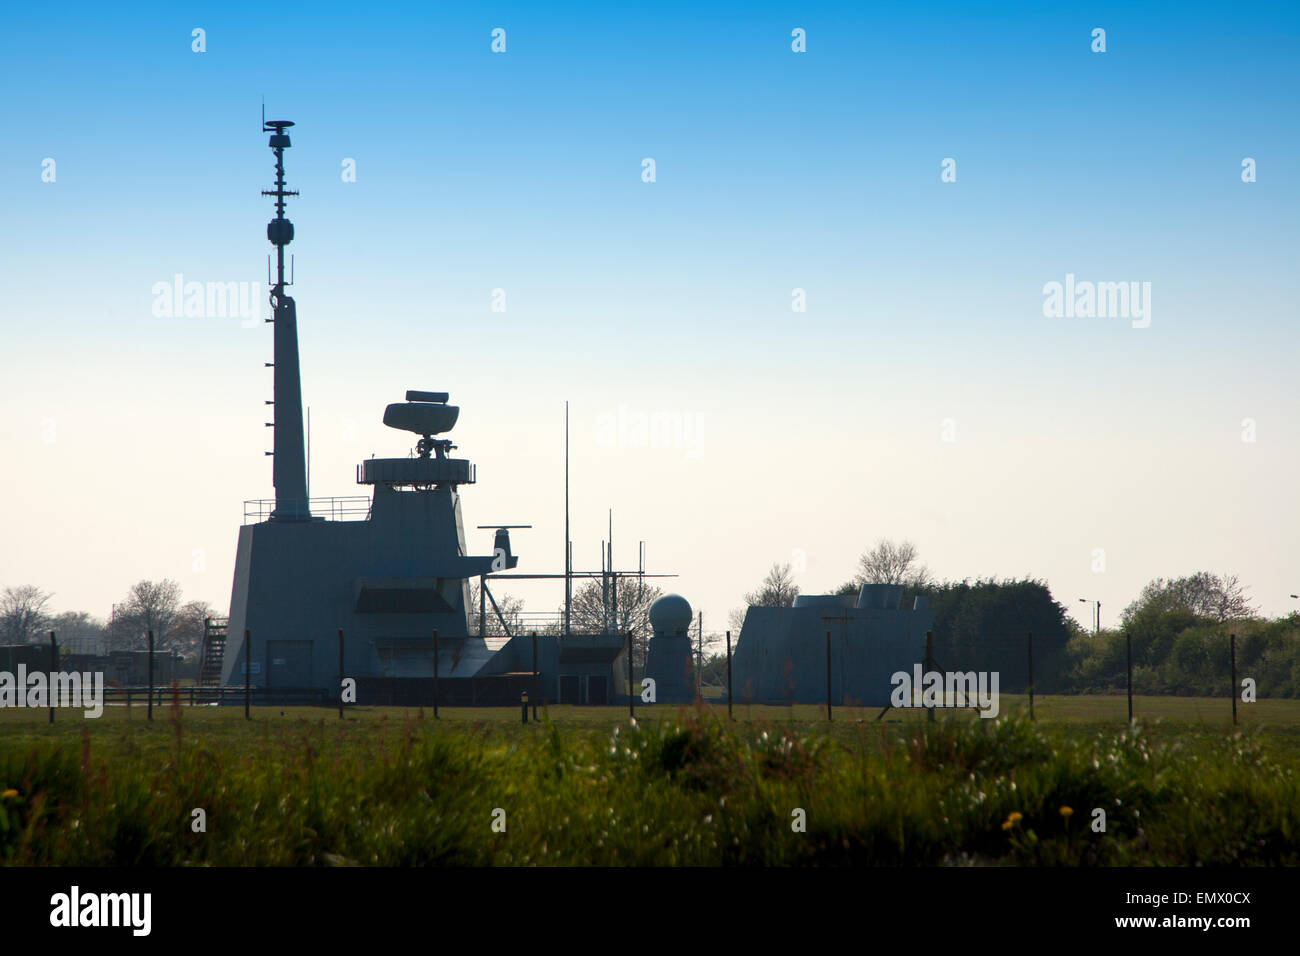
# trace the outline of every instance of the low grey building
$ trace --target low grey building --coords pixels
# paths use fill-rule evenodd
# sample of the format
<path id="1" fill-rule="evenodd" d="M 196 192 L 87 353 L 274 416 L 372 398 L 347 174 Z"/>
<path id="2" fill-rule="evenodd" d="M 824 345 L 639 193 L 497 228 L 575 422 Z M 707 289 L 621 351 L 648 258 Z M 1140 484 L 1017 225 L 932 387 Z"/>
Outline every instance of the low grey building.
<path id="1" fill-rule="evenodd" d="M 825 703 L 827 695 L 827 633 L 830 637 L 831 702 L 836 705 L 887 705 L 895 672 L 908 670 L 925 659 L 925 633 L 933 628 L 933 615 L 924 596 L 916 598 L 912 608 L 901 608 L 902 585 L 864 584 L 857 595 L 799 595 L 791 607 L 749 606 L 733 658 L 732 671 L 734 701 L 766 704 Z"/>

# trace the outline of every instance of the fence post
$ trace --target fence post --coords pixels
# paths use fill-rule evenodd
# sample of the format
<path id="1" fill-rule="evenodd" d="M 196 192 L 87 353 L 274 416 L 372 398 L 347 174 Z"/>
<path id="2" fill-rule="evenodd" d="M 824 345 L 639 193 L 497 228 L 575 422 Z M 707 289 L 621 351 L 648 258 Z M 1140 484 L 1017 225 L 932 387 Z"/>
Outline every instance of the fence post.
<path id="1" fill-rule="evenodd" d="M 532 713 L 534 722 L 537 718 L 538 676 L 538 656 L 537 635 L 536 631 L 531 632 L 532 656 L 532 678 L 530 682 L 532 686 Z"/>
<path id="2" fill-rule="evenodd" d="M 826 666 L 827 688 L 827 698 L 826 696 L 828 722 L 833 720 L 832 703 L 832 675 L 831 652 L 831 631 L 827 628 L 826 635 Z"/>
<path id="3" fill-rule="evenodd" d="M 439 719 L 439 653 L 440 649 L 439 636 L 439 631 L 435 628 L 433 632 L 434 648 L 434 692 L 433 711 L 435 719 Z"/>
<path id="4" fill-rule="evenodd" d="M 152 722 L 153 699 L 154 649 L 154 637 L 153 632 L 150 628 L 147 633 L 148 643 L 148 662 L 147 666 L 148 682 L 147 680 L 148 690 L 147 719 Z"/>
<path id="5" fill-rule="evenodd" d="M 1127 687 L 1128 709 L 1128 718 L 1130 725 L 1133 720 L 1133 699 L 1132 676 L 1132 663 L 1131 632 L 1125 631 L 1127 662 Z"/>
<path id="6" fill-rule="evenodd" d="M 344 719 L 343 684 L 344 680 L 344 634 L 342 629 L 338 629 L 338 636 L 339 662 L 339 705 L 338 712 L 340 720 Z"/>
<path id="7" fill-rule="evenodd" d="M 732 663 L 731 640 L 729 629 L 726 633 L 727 671 L 727 692 L 728 714 L 729 720 L 734 720 L 732 712 L 733 695 L 732 684 Z"/>
<path id="8" fill-rule="evenodd" d="M 251 675 L 251 648 L 250 631 L 245 628 L 244 637 L 245 665 L 244 710 L 246 720 L 250 719 Z"/>
<path id="9" fill-rule="evenodd" d="M 1027 650 L 1028 684 L 1029 712 L 1031 721 L 1035 720 L 1034 709 L 1034 679 L 1032 645 L 1032 631 L 1027 632 Z"/>
<path id="10" fill-rule="evenodd" d="M 924 683 L 925 673 L 929 672 L 934 666 L 934 661 L 932 651 L 932 631 L 926 631 L 926 654 L 922 678 Z M 927 720 L 932 722 L 936 718 L 934 707 L 925 704 L 927 712 Z M 922 690 L 922 701 L 924 706 L 924 693 Z M 913 695 L 917 692 L 913 687 Z"/>
<path id="11" fill-rule="evenodd" d="M 1232 726 L 1236 727 L 1236 637 L 1235 633 L 1230 633 L 1229 638 L 1229 647 L 1231 651 L 1232 661 Z"/>
<path id="12" fill-rule="evenodd" d="M 55 632 L 51 631 L 49 635 L 49 722 L 55 722 L 55 671 L 59 670 L 59 641 L 55 636 Z M 1236 709 L 1236 703 L 1231 707 Z"/>
<path id="13" fill-rule="evenodd" d="M 634 699 L 633 672 L 633 633 L 630 629 L 627 633 L 627 664 L 628 682 L 629 712 L 631 720 L 635 718 Z"/>

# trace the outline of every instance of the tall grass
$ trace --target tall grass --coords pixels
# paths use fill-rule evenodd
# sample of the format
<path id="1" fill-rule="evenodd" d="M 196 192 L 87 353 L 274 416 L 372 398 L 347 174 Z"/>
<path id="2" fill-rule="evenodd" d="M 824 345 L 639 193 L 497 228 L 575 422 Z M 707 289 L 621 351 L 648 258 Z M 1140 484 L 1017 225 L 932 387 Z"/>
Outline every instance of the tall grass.
<path id="1" fill-rule="evenodd" d="M 1013 714 L 998 720 L 951 719 L 907 726 L 867 724 L 830 729 L 778 724 L 733 724 L 703 709 L 637 725 L 613 716 L 604 729 L 492 723 L 448 725 L 430 720 L 218 722 L 198 726 L 176 706 L 167 726 L 126 723 L 75 738 L 0 740 L 0 860 L 11 865 L 645 865 L 1294 864 L 1300 861 L 1300 756 L 1264 734 L 1044 728 Z M 206 812 L 206 832 L 193 831 L 195 808 Z M 1105 811 L 1105 833 L 1091 829 L 1097 809 Z"/>

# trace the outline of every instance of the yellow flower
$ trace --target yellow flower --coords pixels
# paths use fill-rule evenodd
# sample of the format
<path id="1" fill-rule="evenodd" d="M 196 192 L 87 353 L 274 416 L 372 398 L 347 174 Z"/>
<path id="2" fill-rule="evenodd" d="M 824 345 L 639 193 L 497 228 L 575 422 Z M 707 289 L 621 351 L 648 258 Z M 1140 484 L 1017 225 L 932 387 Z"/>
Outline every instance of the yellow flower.
<path id="1" fill-rule="evenodd" d="M 0 793 L 0 798 L 9 798 L 18 796 L 18 791 L 15 789 L 5 789 L 1 795 Z"/>
<path id="2" fill-rule="evenodd" d="M 1059 812 L 1063 817 L 1068 819 L 1074 812 L 1072 808 L 1064 805 L 1060 807 Z"/>
<path id="3" fill-rule="evenodd" d="M 1018 823 L 1018 821 L 1022 819 L 1022 814 L 1017 811 L 1013 811 L 1008 816 L 1007 820 L 1002 825 L 1002 830 L 1009 830 Z"/>

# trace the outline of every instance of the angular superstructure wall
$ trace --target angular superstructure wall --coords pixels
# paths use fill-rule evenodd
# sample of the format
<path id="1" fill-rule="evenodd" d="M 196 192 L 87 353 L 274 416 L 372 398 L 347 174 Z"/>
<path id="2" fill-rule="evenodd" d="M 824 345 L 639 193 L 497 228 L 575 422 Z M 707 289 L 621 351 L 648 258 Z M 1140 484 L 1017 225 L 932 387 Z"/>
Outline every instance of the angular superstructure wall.
<path id="1" fill-rule="evenodd" d="M 830 633 L 831 700 L 833 704 L 883 706 L 889 701 L 892 675 L 924 661 L 926 632 L 933 628 L 933 615 L 923 597 L 910 609 L 899 608 L 902 586 L 866 584 L 857 595 L 800 595 L 791 607 L 749 607 L 732 660 L 733 700 L 766 704 L 825 703 L 827 694 L 827 637 Z"/>
<path id="2" fill-rule="evenodd" d="M 457 493 L 449 487 L 420 490 L 398 490 L 377 484 L 369 519 L 357 521 L 264 522 L 242 526 L 239 535 L 223 683 L 238 684 L 244 682 L 244 630 L 251 632 L 254 687 L 318 688 L 338 692 L 338 629 L 343 628 L 347 676 L 433 677 L 433 629 L 439 629 L 439 674 L 445 678 L 473 676 L 492 656 L 483 639 L 469 634 L 465 594 L 467 580 L 490 570 L 492 556 L 466 557 Z"/>

